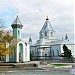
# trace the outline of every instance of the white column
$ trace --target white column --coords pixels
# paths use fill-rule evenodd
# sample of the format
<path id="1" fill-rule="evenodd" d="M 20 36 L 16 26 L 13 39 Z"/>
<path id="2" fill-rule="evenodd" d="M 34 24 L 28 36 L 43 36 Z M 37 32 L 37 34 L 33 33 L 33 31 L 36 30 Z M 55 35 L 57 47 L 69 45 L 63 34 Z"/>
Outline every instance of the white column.
<path id="1" fill-rule="evenodd" d="M 30 61 L 30 46 L 31 45 L 27 44 L 27 61 Z"/>
<path id="2" fill-rule="evenodd" d="M 25 44 L 23 44 L 23 62 L 25 62 L 25 53 L 26 55 L 25 50 Z"/>
<path id="3" fill-rule="evenodd" d="M 9 54 L 6 54 L 6 62 L 9 62 Z"/>
<path id="4" fill-rule="evenodd" d="M 43 51 L 44 50 L 40 49 L 40 56 L 43 56 Z M 43 57 L 40 57 L 41 60 Z"/>
<path id="5" fill-rule="evenodd" d="M 19 62 L 19 42 L 17 45 L 16 56 L 16 62 Z"/>
<path id="6" fill-rule="evenodd" d="M 6 54 L 6 58 L 5 61 L 8 62 L 9 62 L 9 54 Z M 9 43 L 7 41 L 6 43 L 6 48 L 10 47 L 9 46 Z"/>
<path id="7" fill-rule="evenodd" d="M 30 61 L 30 45 L 28 44 L 26 45 L 25 46 L 25 61 Z"/>

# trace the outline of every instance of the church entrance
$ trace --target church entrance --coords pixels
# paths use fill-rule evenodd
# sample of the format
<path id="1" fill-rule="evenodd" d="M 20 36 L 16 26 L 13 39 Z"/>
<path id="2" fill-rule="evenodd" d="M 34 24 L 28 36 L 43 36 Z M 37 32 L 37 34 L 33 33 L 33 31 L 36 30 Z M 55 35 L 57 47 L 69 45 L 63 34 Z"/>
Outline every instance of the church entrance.
<path id="1" fill-rule="evenodd" d="M 19 46 L 19 62 L 23 62 L 23 44 L 20 43 Z"/>

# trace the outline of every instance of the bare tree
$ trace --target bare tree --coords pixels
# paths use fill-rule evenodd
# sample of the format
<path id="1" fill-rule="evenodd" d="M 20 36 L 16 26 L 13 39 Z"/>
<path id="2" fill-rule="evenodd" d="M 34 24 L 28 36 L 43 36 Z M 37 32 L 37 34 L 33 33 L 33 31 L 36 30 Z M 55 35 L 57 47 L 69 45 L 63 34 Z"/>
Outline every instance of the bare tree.
<path id="1" fill-rule="evenodd" d="M 5 27 L 4 24 L 5 23 L 3 19 L 1 17 L 0 20 L 0 29 Z"/>

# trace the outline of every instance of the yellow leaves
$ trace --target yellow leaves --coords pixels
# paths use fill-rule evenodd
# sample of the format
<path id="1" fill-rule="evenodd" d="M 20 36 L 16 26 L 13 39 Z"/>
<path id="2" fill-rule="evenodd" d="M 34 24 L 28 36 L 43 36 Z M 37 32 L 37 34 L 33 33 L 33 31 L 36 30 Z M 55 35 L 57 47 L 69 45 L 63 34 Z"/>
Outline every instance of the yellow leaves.
<path id="1" fill-rule="evenodd" d="M 6 33 L 3 38 L 4 42 L 9 42 L 9 44 L 14 37 L 12 35 L 11 36 L 9 32 L 6 32 Z"/>
<path id="2" fill-rule="evenodd" d="M 13 50 L 11 48 L 10 45 L 11 43 L 14 38 L 10 33 L 11 32 L 6 32 L 2 30 L 0 32 L 0 57 L 5 56 L 5 55 L 11 53 L 9 52 Z M 10 46 L 7 46 L 7 42 L 9 45 Z M 11 45 L 12 46 L 14 46 L 14 45 L 15 44 Z M 15 47 L 16 47 L 17 46 L 15 46 Z"/>
<path id="3" fill-rule="evenodd" d="M 11 49 L 9 54 L 12 59 L 14 57 L 16 52 L 15 53 L 16 49 L 14 48 L 12 48 L 12 51 Z"/>
<path id="4" fill-rule="evenodd" d="M 4 55 L 5 51 L 5 44 L 0 44 L 0 55 Z"/>
<path id="5" fill-rule="evenodd" d="M 2 55 L 3 56 L 9 53 L 9 48 L 6 48 L 6 44 L 2 43 L 4 44 L 0 44 L 0 57 Z"/>

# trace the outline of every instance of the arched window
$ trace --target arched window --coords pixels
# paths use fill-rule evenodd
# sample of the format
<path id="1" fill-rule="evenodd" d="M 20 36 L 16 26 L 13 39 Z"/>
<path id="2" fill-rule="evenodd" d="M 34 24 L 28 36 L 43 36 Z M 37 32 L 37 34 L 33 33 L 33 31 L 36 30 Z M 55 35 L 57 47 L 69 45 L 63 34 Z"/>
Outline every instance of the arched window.
<path id="1" fill-rule="evenodd" d="M 45 30 L 45 36 L 47 36 L 47 32 Z"/>
<path id="2" fill-rule="evenodd" d="M 22 62 L 23 60 L 23 44 L 21 42 L 19 45 L 19 62 Z"/>

